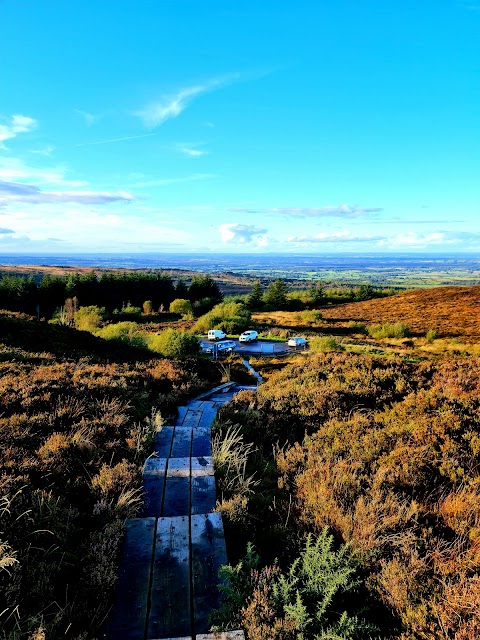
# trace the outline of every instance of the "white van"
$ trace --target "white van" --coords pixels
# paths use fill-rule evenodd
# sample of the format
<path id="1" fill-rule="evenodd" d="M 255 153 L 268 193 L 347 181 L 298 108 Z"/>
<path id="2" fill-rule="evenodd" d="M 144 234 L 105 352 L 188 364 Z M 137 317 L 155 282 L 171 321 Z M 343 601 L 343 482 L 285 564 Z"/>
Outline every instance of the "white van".
<path id="1" fill-rule="evenodd" d="M 220 340 L 226 338 L 226 333 L 221 330 L 217 330 L 213 329 L 208 331 L 208 340 L 211 341 L 215 341 Z"/>
<path id="2" fill-rule="evenodd" d="M 239 341 L 242 342 L 252 342 L 257 340 L 258 339 L 258 335 L 257 331 L 252 330 L 248 330 L 244 332 L 239 336 Z"/>

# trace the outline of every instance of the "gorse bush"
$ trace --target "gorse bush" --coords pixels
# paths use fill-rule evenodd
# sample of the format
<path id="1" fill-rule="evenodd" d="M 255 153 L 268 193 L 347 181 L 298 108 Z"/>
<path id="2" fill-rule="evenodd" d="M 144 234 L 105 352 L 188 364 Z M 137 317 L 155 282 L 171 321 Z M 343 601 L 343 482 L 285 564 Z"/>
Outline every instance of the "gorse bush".
<path id="1" fill-rule="evenodd" d="M 170 313 L 180 314 L 184 318 L 193 318 L 193 309 L 190 300 L 184 299 L 176 299 L 171 302 L 169 309 Z"/>
<path id="2" fill-rule="evenodd" d="M 367 330 L 369 335 L 375 339 L 390 338 L 404 338 L 410 336 L 410 332 L 408 327 L 404 324 L 400 322 L 395 323 L 385 323 L 381 325 L 371 325 L 367 326 Z"/>
<path id="3" fill-rule="evenodd" d="M 73 317 L 75 328 L 79 330 L 88 331 L 92 332 L 100 327 L 105 317 L 105 309 L 92 305 L 94 306 L 81 307 L 75 312 Z"/>
<path id="4" fill-rule="evenodd" d="M 109 324 L 102 328 L 95 331 L 95 335 L 106 340 L 115 340 L 135 346 L 140 347 L 146 347 L 146 341 L 144 335 L 139 330 L 139 326 L 136 322 L 128 321 L 122 322 Z"/>
<path id="5" fill-rule="evenodd" d="M 199 318 L 193 327 L 193 331 L 200 334 L 205 334 L 211 329 L 220 329 L 228 333 L 238 333 L 242 332 L 249 327 L 251 315 L 249 309 L 247 309 L 243 303 L 224 301 L 216 306 L 206 314 Z"/>
<path id="6" fill-rule="evenodd" d="M 177 359 L 183 359 L 198 355 L 200 351 L 200 345 L 197 337 L 184 331 L 179 331 L 172 328 L 168 328 L 160 333 L 146 336 L 146 341 L 148 348 L 166 357 Z"/>
<path id="7" fill-rule="evenodd" d="M 334 337 L 330 336 L 323 336 L 321 337 L 314 337 L 309 339 L 309 343 L 310 351 L 315 352 L 322 352 L 341 351 L 345 349 Z"/>

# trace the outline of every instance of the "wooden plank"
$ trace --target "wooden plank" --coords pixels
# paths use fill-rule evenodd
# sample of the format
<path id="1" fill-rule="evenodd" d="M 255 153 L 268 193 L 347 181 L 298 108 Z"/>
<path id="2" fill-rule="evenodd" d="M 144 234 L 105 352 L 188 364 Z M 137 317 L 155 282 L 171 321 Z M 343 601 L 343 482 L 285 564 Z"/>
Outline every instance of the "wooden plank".
<path id="1" fill-rule="evenodd" d="M 211 435 L 209 429 L 197 429 L 193 431 L 192 448 L 192 457 L 205 456 L 212 456 Z"/>
<path id="2" fill-rule="evenodd" d="M 159 518 L 157 526 L 155 554 L 154 560 L 147 639 L 185 636 L 191 633 L 190 590 L 190 559 L 189 518 L 185 517 Z"/>
<path id="3" fill-rule="evenodd" d="M 177 408 L 178 415 L 176 424 L 181 425 L 188 411 L 188 407 L 186 406 L 181 406 Z"/>
<path id="4" fill-rule="evenodd" d="M 196 640 L 245 640 L 245 635 L 243 630 L 236 630 L 238 631 L 216 632 L 208 634 L 196 634 Z"/>
<path id="5" fill-rule="evenodd" d="M 172 448 L 171 453 L 171 457 L 174 458 L 189 457 L 191 453 L 192 429 L 185 427 L 177 427 L 174 432 Z"/>
<path id="6" fill-rule="evenodd" d="M 164 476 L 166 472 L 166 459 L 162 458 L 150 457 L 145 461 L 144 465 L 143 474 L 143 478 L 155 478 Z"/>
<path id="7" fill-rule="evenodd" d="M 202 407 L 204 411 L 207 409 L 213 409 L 214 407 L 214 402 L 213 402 L 210 400 L 205 400 L 203 401 L 203 405 Z"/>
<path id="8" fill-rule="evenodd" d="M 192 477 L 191 486 L 192 495 L 191 500 L 191 514 L 207 514 L 213 512 L 216 507 L 216 490 L 215 477 L 211 475 L 209 476 L 202 476 Z"/>
<path id="9" fill-rule="evenodd" d="M 198 425 L 198 428 L 210 428 L 216 416 L 217 411 L 214 409 L 209 409 L 204 411 Z"/>
<path id="10" fill-rule="evenodd" d="M 222 520 L 219 513 L 203 515 L 191 515 L 192 570 L 193 590 L 194 624 L 194 630 L 196 634 L 207 633 L 209 629 L 208 618 L 211 611 L 219 606 L 220 602 L 218 571 L 222 564 L 226 564 L 227 560 Z"/>
<path id="11" fill-rule="evenodd" d="M 165 492 L 162 512 L 161 515 L 166 517 L 177 516 L 187 516 L 190 512 L 190 493 L 191 481 L 190 476 L 183 477 L 179 476 L 171 476 L 166 478 Z"/>
<path id="12" fill-rule="evenodd" d="M 191 457 L 181 457 L 179 458 L 170 458 L 168 461 L 167 476 L 176 476 L 187 477 L 190 475 Z"/>
<path id="13" fill-rule="evenodd" d="M 174 428 L 170 426 L 164 426 L 160 431 L 155 434 L 154 445 L 154 450 L 158 458 L 168 458 L 170 455 L 171 448 L 173 436 Z"/>
<path id="14" fill-rule="evenodd" d="M 136 640 L 144 638 L 147 612 L 148 595 L 150 588 L 150 577 L 153 558 L 154 541 L 156 522 L 155 518 L 140 518 L 136 519 L 128 519 L 125 524 L 126 530 L 121 556 L 116 592 L 116 598 L 110 621 L 107 627 L 105 637 L 111 640 L 117 640 L 121 638 L 125 640 Z"/>
<path id="15" fill-rule="evenodd" d="M 205 476 L 214 475 L 213 459 L 210 455 L 209 457 L 205 456 L 204 457 L 200 456 L 191 459 L 191 476 Z"/>
<path id="16" fill-rule="evenodd" d="M 202 408 L 203 402 L 202 400 L 192 400 L 188 405 L 188 409 L 191 410 L 198 410 Z"/>
<path id="17" fill-rule="evenodd" d="M 142 518 L 153 517 L 159 517 L 162 511 L 162 507 L 165 483 L 165 476 L 159 476 L 157 477 L 148 477 L 143 479 L 143 491 L 144 505 L 142 511 Z"/>

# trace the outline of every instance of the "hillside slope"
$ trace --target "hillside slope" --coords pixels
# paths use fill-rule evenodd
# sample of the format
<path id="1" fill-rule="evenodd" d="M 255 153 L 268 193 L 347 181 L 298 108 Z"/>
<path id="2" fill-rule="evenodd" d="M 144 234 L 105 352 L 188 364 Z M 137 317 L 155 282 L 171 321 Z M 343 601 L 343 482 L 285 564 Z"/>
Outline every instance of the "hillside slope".
<path id="1" fill-rule="evenodd" d="M 442 287 L 408 292 L 386 298 L 371 300 L 322 309 L 323 318 L 341 321 L 355 320 L 367 323 L 403 322 L 415 333 L 424 333 L 430 329 L 434 329 L 442 336 L 460 336 L 474 338 L 480 338 L 480 286 L 469 287 Z"/>

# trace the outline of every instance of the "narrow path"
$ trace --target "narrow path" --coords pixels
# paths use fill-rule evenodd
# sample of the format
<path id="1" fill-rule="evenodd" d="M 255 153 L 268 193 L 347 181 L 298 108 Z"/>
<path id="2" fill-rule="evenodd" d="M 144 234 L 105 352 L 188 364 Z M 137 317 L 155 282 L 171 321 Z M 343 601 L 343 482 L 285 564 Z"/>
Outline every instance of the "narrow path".
<path id="1" fill-rule="evenodd" d="M 170 640 L 243 639 L 243 632 L 208 634 L 208 617 L 211 611 L 219 605 L 218 568 L 227 561 L 221 513 L 213 513 L 216 505 L 216 493 L 211 444 L 211 426 L 218 410 L 239 391 L 249 387 L 228 383 L 199 397 L 184 407 L 179 407 L 175 426 L 165 426 L 156 434 L 153 455 L 146 460 L 143 473 L 145 504 L 141 518 L 127 519 L 125 536 L 121 557 L 115 604 L 103 638 L 114 640 Z"/>

